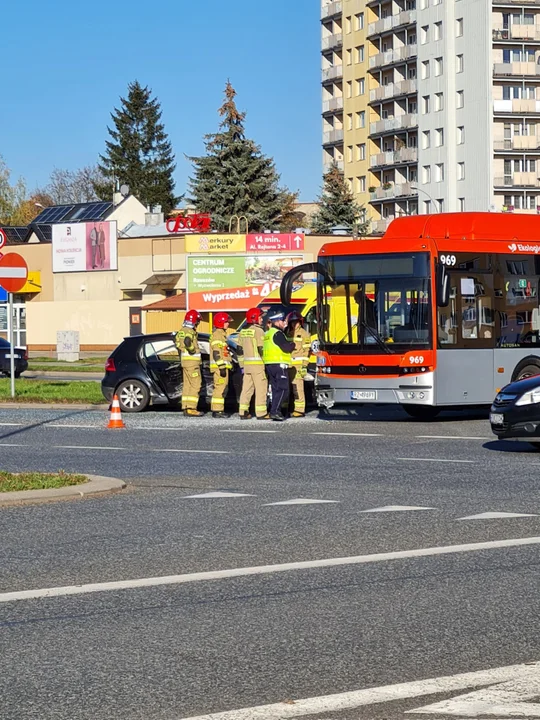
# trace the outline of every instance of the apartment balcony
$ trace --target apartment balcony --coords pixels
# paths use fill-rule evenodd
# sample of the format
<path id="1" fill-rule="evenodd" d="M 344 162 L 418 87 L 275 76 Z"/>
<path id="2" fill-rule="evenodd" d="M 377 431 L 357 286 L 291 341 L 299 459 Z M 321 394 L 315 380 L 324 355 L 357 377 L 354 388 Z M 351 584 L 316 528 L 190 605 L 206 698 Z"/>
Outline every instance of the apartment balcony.
<path id="1" fill-rule="evenodd" d="M 336 129 L 323 133 L 323 145 L 333 145 L 338 143 L 342 143 L 344 135 L 343 129 Z"/>
<path id="2" fill-rule="evenodd" d="M 417 196 L 417 189 L 406 182 L 402 183 L 388 183 L 375 189 L 374 191 L 370 193 L 370 201 L 383 201 L 388 199 L 392 200 L 400 197 Z M 389 187 L 385 187 L 385 185 L 389 185 Z"/>
<path id="3" fill-rule="evenodd" d="M 369 58 L 369 70 L 379 69 L 385 66 L 396 64 L 417 57 L 417 44 L 412 44 L 410 45 L 405 45 L 399 48 L 379 53 Z"/>
<path id="4" fill-rule="evenodd" d="M 533 62 L 511 62 L 509 63 L 495 63 L 493 72 L 495 77 L 511 77 L 536 76 L 540 77 L 540 65 Z"/>
<path id="5" fill-rule="evenodd" d="M 343 109 L 343 96 L 335 97 L 323 102 L 323 110 L 322 108 L 323 113 L 335 112 Z"/>
<path id="6" fill-rule="evenodd" d="M 508 100 L 494 100 L 493 105 L 494 113 L 507 114 L 540 114 L 540 100 L 530 99 L 510 99 Z"/>
<path id="7" fill-rule="evenodd" d="M 406 10 L 389 17 L 383 18 L 371 23 L 369 23 L 367 36 L 369 37 L 394 30 L 399 27 L 416 23 L 416 10 Z"/>
<path id="8" fill-rule="evenodd" d="M 502 177 L 494 177 L 494 186 L 504 188 L 510 187 L 528 188 L 526 187 L 536 188 L 540 188 L 540 180 L 538 177 L 536 172 L 517 172 L 512 175 L 506 175 Z"/>
<path id="9" fill-rule="evenodd" d="M 409 163 L 416 163 L 418 159 L 418 153 L 417 148 L 403 148 L 396 151 L 383 152 L 370 156 L 370 168 L 392 166 Z"/>
<path id="10" fill-rule="evenodd" d="M 343 36 L 342 31 L 326 37 L 322 39 L 322 50 L 324 51 L 338 48 L 343 46 Z"/>
<path id="11" fill-rule="evenodd" d="M 540 0 L 492 0 L 493 7 L 494 6 L 510 7 L 523 6 L 527 7 L 530 6 L 540 6 Z"/>
<path id="12" fill-rule="evenodd" d="M 324 174 L 328 173 L 331 169 L 334 163 L 338 168 L 341 171 L 345 170 L 344 169 L 344 161 L 342 160 L 338 160 L 334 161 L 331 161 L 323 163 L 323 170 Z"/>
<path id="13" fill-rule="evenodd" d="M 334 65 L 334 66 L 327 68 L 322 71 L 322 83 L 335 80 L 342 79 L 343 75 L 343 65 Z"/>
<path id="14" fill-rule="evenodd" d="M 380 120 L 372 123 L 370 123 L 370 134 L 373 135 L 382 134 L 398 130 L 405 130 L 417 127 L 418 123 L 418 118 L 417 114 L 404 114 L 402 115 Z"/>
<path id="15" fill-rule="evenodd" d="M 412 79 L 408 80 L 404 80 L 396 83 L 391 83 L 387 85 L 383 85 L 370 91 L 370 102 L 374 102 L 386 100 L 396 97 L 417 93 L 417 83 L 416 79 Z"/>
<path id="16" fill-rule="evenodd" d="M 515 136 L 511 139 L 497 140 L 494 141 L 494 151 L 505 153 L 514 151 L 519 153 L 536 152 L 540 152 L 540 139 L 534 135 L 528 135 L 526 136 Z"/>
<path id="17" fill-rule="evenodd" d="M 376 234 L 384 234 L 388 228 L 390 224 L 394 219 L 394 217 L 390 217 L 375 221 L 371 221 L 371 233 Z"/>
<path id="18" fill-rule="evenodd" d="M 507 28 L 498 25 L 492 29 L 492 38 L 494 42 L 515 41 L 540 42 L 540 28 L 535 25 L 529 25 L 513 23 Z"/>
<path id="19" fill-rule="evenodd" d="M 342 12 L 342 2 L 339 0 L 334 2 L 331 2 L 323 7 L 321 13 L 321 19 L 327 19 L 332 18 L 336 16 L 341 16 Z"/>

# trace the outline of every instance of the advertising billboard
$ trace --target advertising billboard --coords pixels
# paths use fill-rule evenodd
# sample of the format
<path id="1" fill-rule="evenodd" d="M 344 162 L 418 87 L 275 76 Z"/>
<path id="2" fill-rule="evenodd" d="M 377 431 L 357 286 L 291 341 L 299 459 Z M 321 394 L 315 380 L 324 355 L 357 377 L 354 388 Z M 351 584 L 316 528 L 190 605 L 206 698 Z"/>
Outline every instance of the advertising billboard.
<path id="1" fill-rule="evenodd" d="M 66 224 L 57 224 L 52 226 L 53 273 L 70 272 L 82 272 L 112 270 L 117 270 L 117 230 L 115 221 L 101 221 L 97 222 Z"/>
<path id="2" fill-rule="evenodd" d="M 208 235 L 198 235 L 186 236 L 185 240 L 187 253 L 202 253 L 246 252 L 246 235 L 238 234 L 210 234 Z"/>
<path id="3" fill-rule="evenodd" d="M 187 262 L 188 307 L 201 311 L 217 312 L 221 310 L 228 311 L 242 311 L 254 306 L 280 286 L 282 278 L 287 271 L 303 262 L 303 255 L 249 256 L 214 256 L 188 256 Z"/>

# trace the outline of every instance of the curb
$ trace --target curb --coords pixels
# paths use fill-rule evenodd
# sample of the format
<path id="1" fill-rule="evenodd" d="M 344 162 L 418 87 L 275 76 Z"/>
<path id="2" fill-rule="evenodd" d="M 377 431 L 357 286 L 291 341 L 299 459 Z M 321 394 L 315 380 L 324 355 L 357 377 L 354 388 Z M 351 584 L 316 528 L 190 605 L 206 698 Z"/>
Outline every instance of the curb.
<path id="1" fill-rule="evenodd" d="M 0 493 L 0 507 L 5 506 L 30 502 L 44 502 L 69 498 L 83 498 L 87 496 L 119 491 L 127 487 L 126 483 L 122 480 L 108 477 L 92 475 L 88 475 L 89 482 L 79 485 L 58 488 L 37 490 L 19 491 Z"/>
<path id="2" fill-rule="evenodd" d="M 109 409 L 109 403 L 105 402 L 98 404 L 68 403 L 43 403 L 37 402 L 33 403 L 29 402 L 0 402 L 0 409 L 22 409 L 45 410 L 52 410 L 65 409 L 63 410 L 78 409 L 102 411 Z"/>

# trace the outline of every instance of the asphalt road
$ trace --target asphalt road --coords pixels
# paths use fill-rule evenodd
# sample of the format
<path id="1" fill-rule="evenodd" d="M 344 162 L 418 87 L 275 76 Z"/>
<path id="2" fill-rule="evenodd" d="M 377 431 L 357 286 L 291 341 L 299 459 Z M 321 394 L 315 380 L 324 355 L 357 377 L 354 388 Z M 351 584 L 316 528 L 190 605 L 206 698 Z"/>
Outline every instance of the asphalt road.
<path id="1" fill-rule="evenodd" d="M 281 702 L 277 710 L 249 710 L 226 719 L 308 717 L 298 700 L 540 661 L 538 576 L 540 524 L 539 455 L 525 445 L 496 442 L 483 414 L 449 415 L 431 423 L 412 422 L 396 410 L 363 408 L 357 413 L 335 413 L 331 419 L 308 418 L 283 424 L 188 418 L 164 410 L 126 417 L 127 430 L 106 431 L 107 415 L 101 411 L 20 409 L 0 411 L 0 448 L 3 470 L 62 469 L 124 478 L 129 484 L 125 493 L 102 498 L 0 509 L 0 714 L 1 720 L 114 719 L 177 720 Z M 394 690 L 387 695 L 396 701 L 349 708 L 338 712 L 340 700 L 311 706 L 311 718 L 396 718 L 434 701 L 434 697 L 411 698 Z M 21 594 L 28 590 L 43 591 L 30 600 Z M 435 699 L 453 696 L 442 687 Z"/>

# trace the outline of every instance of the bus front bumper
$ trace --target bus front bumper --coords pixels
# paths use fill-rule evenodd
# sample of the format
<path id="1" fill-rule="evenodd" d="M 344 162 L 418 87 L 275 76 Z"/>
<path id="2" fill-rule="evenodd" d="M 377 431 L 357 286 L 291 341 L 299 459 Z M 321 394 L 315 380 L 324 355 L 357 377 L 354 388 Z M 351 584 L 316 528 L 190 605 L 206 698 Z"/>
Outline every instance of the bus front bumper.
<path id="1" fill-rule="evenodd" d="M 326 375 L 322 377 L 317 375 L 316 388 L 317 402 L 319 406 L 329 408 L 337 404 L 403 404 L 434 405 L 433 373 L 424 373 L 405 377 L 387 378 L 339 378 Z"/>

